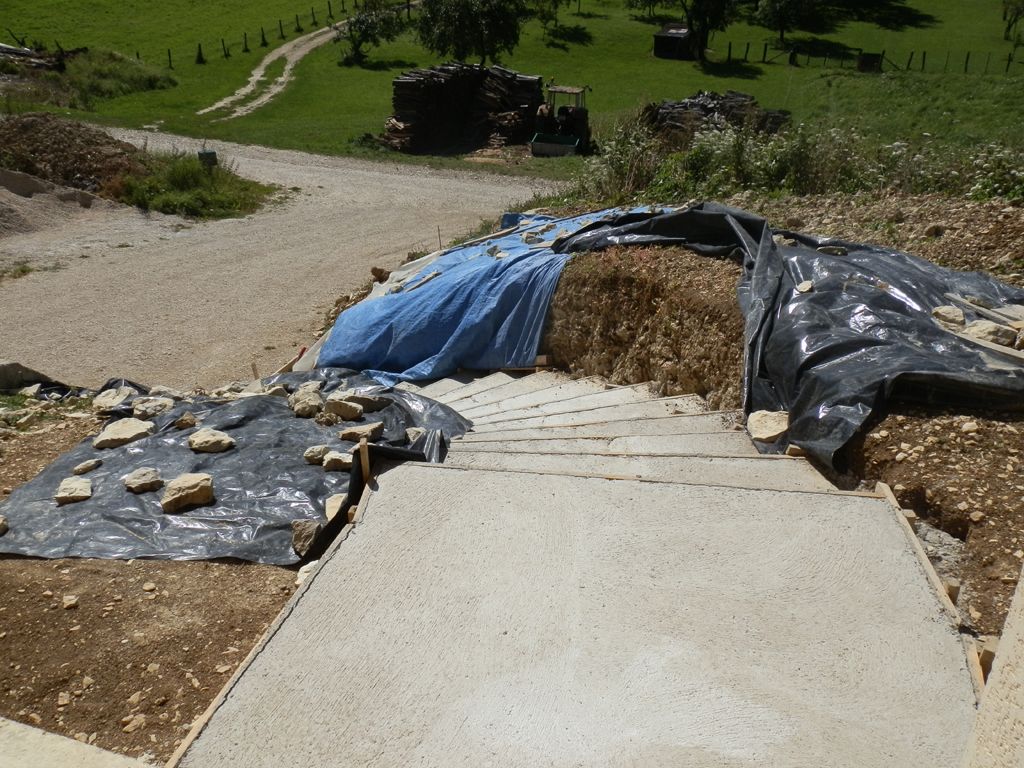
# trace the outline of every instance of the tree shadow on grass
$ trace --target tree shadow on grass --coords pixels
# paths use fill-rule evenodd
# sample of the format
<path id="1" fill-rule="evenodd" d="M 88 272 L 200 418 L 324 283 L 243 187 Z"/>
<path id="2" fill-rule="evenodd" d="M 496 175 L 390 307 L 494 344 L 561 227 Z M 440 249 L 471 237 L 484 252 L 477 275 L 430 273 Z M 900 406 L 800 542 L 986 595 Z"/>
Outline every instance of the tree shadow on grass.
<path id="1" fill-rule="evenodd" d="M 658 26 L 659 28 L 670 23 L 676 24 L 680 23 L 679 17 L 668 14 L 657 13 L 649 16 L 645 14 L 631 14 L 631 20 L 638 22 Z"/>
<path id="2" fill-rule="evenodd" d="M 764 73 L 761 67 L 747 62 L 739 61 L 728 62 L 724 61 L 706 61 L 697 65 L 702 73 L 715 77 L 744 79 L 749 80 L 759 79 Z"/>
<path id="3" fill-rule="evenodd" d="M 570 25 L 572 26 L 558 24 L 550 31 L 549 36 L 552 39 L 566 44 L 581 45 L 591 45 L 593 42 L 593 36 L 587 28 L 580 24 Z"/>
<path id="4" fill-rule="evenodd" d="M 606 20 L 610 18 L 608 14 L 589 12 L 590 11 L 584 11 L 580 12 L 575 12 L 571 15 L 584 19 L 589 19 Z"/>
<path id="5" fill-rule="evenodd" d="M 416 68 L 420 65 L 416 62 L 400 59 L 386 59 L 384 60 L 367 60 L 358 65 L 352 64 L 342 64 L 342 66 L 357 66 L 361 69 L 372 71 L 384 71 L 396 69 L 407 70 Z"/>
<path id="6" fill-rule="evenodd" d="M 797 51 L 800 55 L 811 55 L 812 57 L 851 58 L 860 52 L 860 48 L 853 48 L 837 41 L 815 37 L 791 37 L 787 39 L 788 49 Z"/>
<path id="7" fill-rule="evenodd" d="M 795 24 L 799 30 L 816 35 L 836 33 L 844 24 L 851 22 L 860 22 L 874 25 L 887 30 L 896 31 L 934 26 L 938 20 L 934 15 L 906 5 L 906 0 L 830 0 L 832 1 L 815 7 L 814 11 L 808 13 Z"/>

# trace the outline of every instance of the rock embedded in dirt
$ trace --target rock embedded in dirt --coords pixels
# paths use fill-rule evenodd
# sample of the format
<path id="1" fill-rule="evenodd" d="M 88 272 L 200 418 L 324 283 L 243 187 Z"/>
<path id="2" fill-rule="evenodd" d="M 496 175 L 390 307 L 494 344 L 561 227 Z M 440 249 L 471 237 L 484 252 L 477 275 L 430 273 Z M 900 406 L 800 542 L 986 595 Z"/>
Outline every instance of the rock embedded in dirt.
<path id="1" fill-rule="evenodd" d="M 949 305 L 943 305 L 932 310 L 932 317 L 944 325 L 959 327 L 965 325 L 965 317 L 963 312 L 960 308 Z"/>
<path id="2" fill-rule="evenodd" d="M 67 594 L 62 596 L 62 605 L 63 609 L 68 610 L 77 608 L 79 604 L 79 600 L 78 596 L 71 594 Z"/>
<path id="3" fill-rule="evenodd" d="M 78 477 L 69 477 L 62 481 L 54 497 L 59 507 L 67 504 L 80 502 L 91 498 L 92 494 L 92 483 L 88 478 Z"/>
<path id="4" fill-rule="evenodd" d="M 196 426 L 198 422 L 195 416 L 192 412 L 185 412 L 175 420 L 174 425 L 177 430 L 184 430 L 192 428 Z"/>
<path id="5" fill-rule="evenodd" d="M 294 551 L 301 557 L 305 556 L 309 550 L 322 529 L 321 524 L 314 520 L 303 519 L 301 520 L 293 520 L 291 525 L 292 533 L 292 546 Z"/>
<path id="6" fill-rule="evenodd" d="M 336 415 L 347 421 L 355 420 L 362 417 L 364 410 L 362 405 L 348 399 L 346 392 L 334 392 L 328 397 L 324 403 L 324 410 L 328 413 Z"/>
<path id="7" fill-rule="evenodd" d="M 988 320 L 976 320 L 966 325 L 961 332 L 966 336 L 982 341 L 1011 347 L 1016 343 L 1017 332 L 1013 329 Z"/>
<path id="8" fill-rule="evenodd" d="M 157 469 L 150 467 L 142 467 L 135 470 L 123 478 L 124 485 L 128 491 L 138 494 L 157 490 L 163 487 L 164 483 Z"/>
<path id="9" fill-rule="evenodd" d="M 102 459 L 91 459 L 80 463 L 72 469 L 72 474 L 77 475 L 82 475 L 92 471 L 102 465 Z"/>
<path id="10" fill-rule="evenodd" d="M 316 445 L 309 448 L 304 452 L 303 456 L 307 463 L 315 465 L 322 465 L 326 455 L 331 452 L 331 448 L 327 445 Z"/>
<path id="11" fill-rule="evenodd" d="M 340 513 L 343 508 L 347 498 L 345 494 L 334 494 L 327 498 L 325 502 L 325 515 L 328 521 L 332 520 Z"/>
<path id="12" fill-rule="evenodd" d="M 92 406 L 95 411 L 102 413 L 114 410 L 128 399 L 139 394 L 134 388 L 123 386 L 117 388 L 105 390 L 99 394 L 93 399 Z"/>
<path id="13" fill-rule="evenodd" d="M 773 412 L 764 410 L 752 412 L 747 418 L 747 429 L 753 441 L 772 443 L 788 431 L 788 412 L 784 411 Z"/>
<path id="14" fill-rule="evenodd" d="M 161 505 L 165 513 L 174 513 L 188 507 L 208 504 L 214 500 L 213 479 L 208 473 L 184 473 L 167 483 L 164 494 L 161 500 Z"/>
<path id="15" fill-rule="evenodd" d="M 384 429 L 384 422 L 372 422 L 367 424 L 350 427 L 343 430 L 338 433 L 340 439 L 344 441 L 358 442 L 364 438 L 370 441 L 378 439 L 382 436 Z"/>
<path id="16" fill-rule="evenodd" d="M 98 449 L 115 448 L 141 439 L 154 433 L 157 426 L 152 422 L 139 420 L 134 418 L 125 418 L 108 425 L 93 441 L 93 446 Z"/>
<path id="17" fill-rule="evenodd" d="M 326 471 L 346 471 L 351 469 L 353 462 L 353 455 L 350 453 L 345 453 L 338 451 L 331 451 L 324 455 L 322 464 Z"/>
<path id="18" fill-rule="evenodd" d="M 126 733 L 131 733 L 145 726 L 146 722 L 146 716 L 140 713 L 132 716 L 128 719 L 127 723 L 123 726 L 122 731 Z"/>
<path id="19" fill-rule="evenodd" d="M 221 431 L 208 428 L 203 428 L 189 436 L 188 443 L 192 451 L 204 453 L 217 453 L 226 451 L 235 446 L 235 440 L 227 434 Z"/>
<path id="20" fill-rule="evenodd" d="M 174 400 L 167 397 L 140 397 L 133 400 L 133 417 L 141 419 L 151 419 L 174 406 Z"/>

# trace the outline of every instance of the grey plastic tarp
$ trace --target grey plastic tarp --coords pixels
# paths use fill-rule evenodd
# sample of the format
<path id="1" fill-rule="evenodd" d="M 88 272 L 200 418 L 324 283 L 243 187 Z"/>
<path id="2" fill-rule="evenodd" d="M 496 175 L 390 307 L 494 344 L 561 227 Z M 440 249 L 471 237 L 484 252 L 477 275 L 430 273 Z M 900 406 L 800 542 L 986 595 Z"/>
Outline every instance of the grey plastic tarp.
<path id="1" fill-rule="evenodd" d="M 355 445 L 337 437 L 344 424 L 323 427 L 312 419 L 296 418 L 283 397 L 259 395 L 226 401 L 206 397 L 178 404 L 153 419 L 158 428 L 155 434 L 119 448 L 96 450 L 89 438 L 53 462 L 32 481 L 16 489 L 0 508 L 11 528 L 0 540 L 0 552 L 49 558 L 68 557 L 198 559 L 229 557 L 265 563 L 288 564 L 300 560 L 292 547 L 292 521 L 316 520 L 325 526 L 324 542 L 343 522 L 339 516 L 330 526 L 324 514 L 326 498 L 334 494 L 350 494 L 349 502 L 357 500 L 362 481 L 356 465 L 352 472 L 328 472 L 303 460 L 307 447 L 324 443 L 343 452 Z M 281 384 L 291 391 L 304 381 L 320 380 L 325 394 L 340 388 L 382 395 L 392 403 L 381 411 L 365 414 L 359 422 L 384 421 L 384 434 L 371 450 L 391 458 L 422 461 L 442 461 L 449 437 L 463 433 L 470 424 L 444 405 L 412 393 L 385 388 L 369 378 L 345 369 L 329 368 L 307 373 L 284 374 L 264 380 L 266 386 Z M 126 491 L 121 478 L 134 470 L 146 466 L 158 469 L 165 482 L 185 472 L 206 472 L 213 477 L 215 503 L 167 515 L 160 506 L 161 490 L 137 495 Z M 235 439 L 236 447 L 219 454 L 194 453 L 186 443 L 193 430 L 177 430 L 172 423 L 188 410 L 201 419 L 199 426 L 222 430 Z M 77 464 L 98 457 L 103 465 L 83 476 L 92 481 L 93 495 L 89 500 L 58 507 L 53 498 L 60 483 Z M 407 444 L 406 429 L 420 426 L 428 431 L 413 444 Z M 119 415 L 130 414 L 130 402 Z"/>

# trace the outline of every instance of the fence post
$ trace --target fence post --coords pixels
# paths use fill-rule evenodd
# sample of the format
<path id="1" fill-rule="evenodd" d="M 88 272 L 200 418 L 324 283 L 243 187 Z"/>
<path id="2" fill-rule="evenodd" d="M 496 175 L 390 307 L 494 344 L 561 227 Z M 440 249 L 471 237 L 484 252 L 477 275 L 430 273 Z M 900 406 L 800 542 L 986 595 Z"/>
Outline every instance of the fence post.
<path id="1" fill-rule="evenodd" d="M 230 58 L 230 53 L 226 45 L 224 38 L 221 39 L 222 46 L 222 50 L 224 58 L 226 59 Z"/>
<path id="2" fill-rule="evenodd" d="M 762 59 L 762 63 L 767 63 L 768 43 L 765 43 L 764 45 Z"/>
<path id="3" fill-rule="evenodd" d="M 991 59 L 991 51 L 990 51 L 987 56 L 984 70 L 984 74 L 987 74 L 989 66 Z"/>
<path id="4" fill-rule="evenodd" d="M 331 0 L 328 0 L 327 4 L 328 10 L 328 18 L 330 19 L 334 19 L 334 17 L 332 5 Z"/>
<path id="5" fill-rule="evenodd" d="M 731 40 L 728 44 L 727 63 L 731 63 L 732 59 L 732 44 Z"/>
<path id="6" fill-rule="evenodd" d="M 909 71 L 911 67 L 914 55 L 914 51 L 911 51 L 909 55 L 905 69 Z"/>
<path id="7" fill-rule="evenodd" d="M 965 57 L 964 68 L 964 74 L 968 73 L 969 64 L 970 58 L 970 52 L 968 51 Z"/>
<path id="8" fill-rule="evenodd" d="M 946 56 L 944 65 L 943 70 L 944 73 L 948 71 L 948 66 L 950 58 L 950 51 L 947 51 L 947 56 Z"/>
<path id="9" fill-rule="evenodd" d="M 312 26 L 314 27 L 318 26 L 318 24 L 315 12 L 315 8 L 311 8 L 311 12 Z"/>
<path id="10" fill-rule="evenodd" d="M 268 47 L 269 43 L 268 42 L 265 34 L 265 30 L 263 26 L 261 26 L 261 44 L 260 42 L 261 47 Z"/>
<path id="11" fill-rule="evenodd" d="M 1013 59 L 1013 53 L 1012 51 L 1008 54 L 1006 67 L 1005 69 L 1005 73 L 1009 73 Z"/>
<path id="12" fill-rule="evenodd" d="M 921 72 L 925 71 L 926 60 L 927 52 L 923 50 L 921 60 Z"/>
<path id="13" fill-rule="evenodd" d="M 748 62 L 749 60 L 750 43 L 748 41 L 746 44 L 744 56 L 744 62 Z"/>
<path id="14" fill-rule="evenodd" d="M 304 31 L 300 23 L 298 13 L 295 16 L 295 33 L 301 33 Z"/>
<path id="15" fill-rule="evenodd" d="M 203 65 L 207 63 L 205 58 L 203 54 L 201 43 L 198 43 L 197 47 L 196 64 Z"/>
<path id="16" fill-rule="evenodd" d="M 279 18 L 279 36 L 281 40 L 285 40 L 285 35 L 283 31 L 283 24 L 281 20 Z"/>
<path id="17" fill-rule="evenodd" d="M 251 52 L 248 44 L 247 32 L 245 30 L 243 33 L 243 52 L 246 53 Z"/>
<path id="18" fill-rule="evenodd" d="M 171 51 L 170 49 L 167 49 L 168 68 L 173 70 L 173 63 Z M 1007 68 L 1008 70 L 1009 68 L 1009 63 Z"/>

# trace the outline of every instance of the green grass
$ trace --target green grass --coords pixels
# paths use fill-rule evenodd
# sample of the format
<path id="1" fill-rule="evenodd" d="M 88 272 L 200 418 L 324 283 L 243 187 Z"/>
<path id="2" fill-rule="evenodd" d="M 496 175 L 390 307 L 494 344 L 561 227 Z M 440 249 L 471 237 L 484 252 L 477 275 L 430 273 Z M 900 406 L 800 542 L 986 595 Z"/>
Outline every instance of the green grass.
<path id="1" fill-rule="evenodd" d="M 588 100 L 598 138 L 641 103 L 688 96 L 698 90 L 741 90 L 753 94 L 764 106 L 791 110 L 795 120 L 821 127 L 854 126 L 887 142 L 928 132 L 956 147 L 992 140 L 1020 146 L 1019 97 L 1024 81 L 1024 65 L 1014 63 L 1015 76 L 1002 74 L 1010 45 L 1002 40 L 1000 0 L 909 0 L 911 26 L 849 21 L 823 32 L 794 31 L 789 37 L 816 51 L 862 48 L 880 51 L 902 66 L 911 52 L 928 51 L 927 72 L 895 72 L 880 76 L 839 69 L 834 54 L 827 68 L 820 57 L 794 68 L 784 58 L 760 64 L 764 43 L 774 44 L 776 33 L 740 22 L 714 37 L 710 65 L 654 59 L 651 38 L 657 26 L 631 14 L 619 0 L 582 0 L 582 16 L 572 7 L 562 11 L 563 40 L 545 40 L 538 22 L 527 23 L 520 47 L 504 63 L 513 68 L 568 84 L 591 85 Z M 266 49 L 258 48 L 260 23 L 266 27 L 271 46 L 278 46 L 276 20 L 282 17 L 290 40 L 296 11 L 309 31 L 309 9 L 289 0 L 226 0 L 201 6 L 185 0 L 168 0 L 160 5 L 104 0 L 71 6 L 52 0 L 7 0 L 5 17 L 12 29 L 31 38 L 60 41 L 65 48 L 84 44 L 107 47 L 162 65 L 168 47 L 173 49 L 178 87 L 98 101 L 87 119 L 128 126 L 159 125 L 162 129 L 183 134 L 319 152 L 491 171 L 496 169 L 451 158 L 407 157 L 383 151 L 365 137 L 381 133 L 390 109 L 391 79 L 408 68 L 439 63 L 408 36 L 370 52 L 368 68 L 339 66 L 344 46 L 329 43 L 309 56 L 296 68 L 296 80 L 272 103 L 243 118 L 221 122 L 194 113 L 239 88 Z M 511 170 L 565 179 L 580 167 L 579 159 L 530 161 Z M 736 58 L 751 44 L 751 62 L 724 62 L 729 40 Z M 209 64 L 194 64 L 196 42 L 202 41 Z M 219 52 L 222 35 L 232 44 L 232 57 L 225 61 Z M 242 29 L 248 29 L 251 54 L 240 53 Z M 863 0 L 859 7 L 894 6 L 885 0 Z M 972 51 L 971 74 L 962 74 L 965 51 Z M 947 50 L 950 54 L 950 73 L 941 73 Z M 979 74 L 991 53 L 990 75 Z M 326 2 L 316 10 L 321 23 L 326 15 Z"/>
<path id="2" fill-rule="evenodd" d="M 129 176 L 123 180 L 117 197 L 123 202 L 148 210 L 197 218 L 221 218 L 245 215 L 256 210 L 271 193 L 271 187 L 240 177 L 229 167 L 205 168 L 195 155 L 175 154 L 148 154 L 143 161 L 149 173 L 141 177 Z"/>

